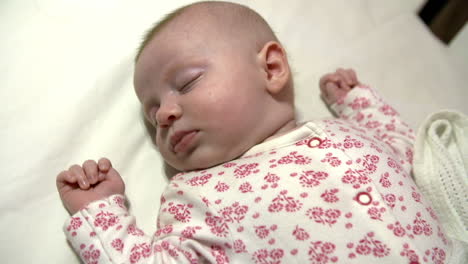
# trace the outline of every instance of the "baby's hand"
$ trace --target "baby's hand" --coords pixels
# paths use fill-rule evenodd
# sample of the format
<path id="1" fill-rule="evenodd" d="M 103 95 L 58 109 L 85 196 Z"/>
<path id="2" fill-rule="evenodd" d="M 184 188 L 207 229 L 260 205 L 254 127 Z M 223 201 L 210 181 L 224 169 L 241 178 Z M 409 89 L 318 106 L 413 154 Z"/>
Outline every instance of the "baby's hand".
<path id="1" fill-rule="evenodd" d="M 360 84 L 357 78 L 355 71 L 351 69 L 346 69 L 338 68 L 335 73 L 330 73 L 325 75 L 320 79 L 319 84 L 321 92 L 321 96 L 328 105 L 332 104 L 344 97 L 348 92 L 356 86 Z"/>
<path id="2" fill-rule="evenodd" d="M 102 199 L 114 194 L 124 194 L 125 190 L 125 185 L 120 175 L 112 166 L 110 161 L 106 158 L 101 158 L 97 163 L 93 160 L 88 160 L 84 162 L 82 166 L 76 165 L 71 166 L 68 170 L 63 171 L 57 176 L 56 183 L 58 191 L 64 205 L 70 214 L 72 215 L 84 207 L 91 202 Z"/>

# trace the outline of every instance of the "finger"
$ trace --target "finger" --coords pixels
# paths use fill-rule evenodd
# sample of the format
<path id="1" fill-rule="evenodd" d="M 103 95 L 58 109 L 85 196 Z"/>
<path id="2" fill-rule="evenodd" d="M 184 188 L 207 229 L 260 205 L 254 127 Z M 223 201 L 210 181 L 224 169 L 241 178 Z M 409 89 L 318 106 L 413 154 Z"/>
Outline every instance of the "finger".
<path id="1" fill-rule="evenodd" d="M 102 159 L 99 159 L 98 163 L 99 171 L 102 172 L 108 172 L 109 170 L 112 166 L 112 165 L 109 159 L 105 158 L 100 158 Z"/>
<path id="2" fill-rule="evenodd" d="M 326 74 L 320 78 L 319 82 L 319 86 L 321 91 L 324 92 L 326 85 L 326 83 L 330 81 L 329 77 L 330 77 L 331 74 Z"/>
<path id="3" fill-rule="evenodd" d="M 351 78 L 353 82 L 353 86 L 359 85 L 359 80 L 358 80 L 356 72 L 353 69 L 349 69 L 350 71 Z"/>
<path id="4" fill-rule="evenodd" d="M 339 87 L 344 90 L 347 91 L 351 89 L 350 87 L 344 79 L 340 79 L 339 83 Z"/>
<path id="5" fill-rule="evenodd" d="M 88 160 L 84 162 L 82 167 L 86 175 L 89 180 L 90 184 L 95 184 L 98 180 L 98 167 L 97 163 L 93 160 Z"/>
<path id="6" fill-rule="evenodd" d="M 89 183 L 85 174 L 81 166 L 77 165 L 74 165 L 70 167 L 69 171 L 71 172 L 72 176 L 76 177 L 78 183 L 81 189 L 85 189 L 85 190 L 89 188 Z"/>
<path id="7" fill-rule="evenodd" d="M 336 73 L 329 73 L 331 74 L 327 74 L 321 78 L 320 83 L 320 88 L 323 93 L 326 93 L 326 86 L 328 82 L 333 82 L 337 84 L 340 78 Z"/>
<path id="8" fill-rule="evenodd" d="M 65 170 L 58 174 L 57 178 L 56 179 L 56 185 L 58 189 L 60 189 L 64 186 L 68 184 L 71 184 L 76 183 L 76 178 L 71 175 L 70 172 Z"/>
<path id="9" fill-rule="evenodd" d="M 337 71 L 337 72 L 341 78 L 342 79 L 343 79 L 345 83 L 349 86 L 353 85 L 351 76 L 350 75 L 348 71 L 341 68 L 340 67 Z"/>
<path id="10" fill-rule="evenodd" d="M 340 88 L 334 83 L 332 82 L 330 82 L 326 84 L 326 92 L 327 92 L 325 97 L 325 101 L 329 104 L 334 103 L 336 99 L 336 96 L 335 96 Z"/>

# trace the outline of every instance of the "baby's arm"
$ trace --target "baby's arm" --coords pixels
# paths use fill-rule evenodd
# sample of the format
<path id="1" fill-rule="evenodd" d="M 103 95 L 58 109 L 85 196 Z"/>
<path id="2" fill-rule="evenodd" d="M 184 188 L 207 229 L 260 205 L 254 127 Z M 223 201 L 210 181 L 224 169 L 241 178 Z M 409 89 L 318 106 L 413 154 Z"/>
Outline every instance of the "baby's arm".
<path id="1" fill-rule="evenodd" d="M 404 122 L 400 118 L 399 114 L 378 95 L 376 91 L 367 86 L 360 84 L 354 71 L 350 69 L 347 70 L 339 69 L 334 73 L 328 74 L 322 77 L 320 81 L 320 87 L 323 99 L 338 116 L 339 118 L 344 119 L 353 124 L 359 129 L 363 130 L 369 137 L 378 142 L 384 142 L 388 150 L 400 157 L 401 163 L 405 163 L 406 170 L 409 171 L 412 160 L 414 134 L 411 128 Z"/>
<path id="2" fill-rule="evenodd" d="M 210 211 L 207 205 L 198 197 L 193 197 L 178 188 L 170 188 L 165 194 L 158 223 L 161 227 L 154 236 L 147 235 L 137 227 L 135 217 L 130 214 L 125 205 L 124 184 L 117 171 L 111 167 L 110 160 L 102 159 L 97 163 L 93 161 L 86 161 L 82 166 L 76 165 L 71 166 L 69 170 L 61 172 L 57 178 L 57 186 L 63 203 L 72 216 L 65 224 L 64 229 L 67 239 L 84 263 L 193 263 L 202 259 L 210 263 L 215 263 L 218 258 L 227 258 L 223 250 L 215 245 L 223 245 L 226 241 L 221 238 L 216 238 L 209 232 L 210 228 L 205 222 L 206 214 L 217 214 Z"/>

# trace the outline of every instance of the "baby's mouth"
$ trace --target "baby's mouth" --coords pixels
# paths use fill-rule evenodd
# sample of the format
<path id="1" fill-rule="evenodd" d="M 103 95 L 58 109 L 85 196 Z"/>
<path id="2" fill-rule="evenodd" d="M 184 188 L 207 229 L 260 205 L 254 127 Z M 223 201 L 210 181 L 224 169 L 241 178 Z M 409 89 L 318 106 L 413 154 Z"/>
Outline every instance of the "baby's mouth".
<path id="1" fill-rule="evenodd" d="M 182 152 L 186 151 L 193 141 L 193 138 L 197 135 L 198 131 L 199 130 L 188 130 L 186 131 L 176 131 L 170 138 L 170 142 L 172 150 L 175 153 Z"/>

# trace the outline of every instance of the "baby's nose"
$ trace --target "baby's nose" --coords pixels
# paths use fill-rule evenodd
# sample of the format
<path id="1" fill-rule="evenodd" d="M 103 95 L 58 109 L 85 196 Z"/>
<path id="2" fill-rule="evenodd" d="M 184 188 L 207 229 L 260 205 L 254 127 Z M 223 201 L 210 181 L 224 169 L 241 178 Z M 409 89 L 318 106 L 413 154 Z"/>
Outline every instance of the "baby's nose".
<path id="1" fill-rule="evenodd" d="M 163 128 L 171 126 L 174 122 L 180 118 L 182 114 L 182 110 L 180 106 L 174 103 L 171 103 L 167 104 L 161 105 L 157 113 L 156 114 L 156 118 L 159 125 L 159 127 Z"/>

